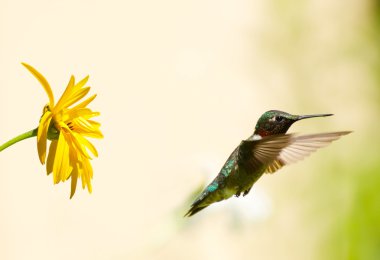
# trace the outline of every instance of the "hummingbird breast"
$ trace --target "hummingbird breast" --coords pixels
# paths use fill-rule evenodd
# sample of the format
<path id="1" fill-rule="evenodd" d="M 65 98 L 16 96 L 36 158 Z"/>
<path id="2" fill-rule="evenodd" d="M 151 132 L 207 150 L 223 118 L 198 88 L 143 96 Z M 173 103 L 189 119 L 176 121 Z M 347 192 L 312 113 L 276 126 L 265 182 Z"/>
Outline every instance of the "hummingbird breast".
<path id="1" fill-rule="evenodd" d="M 248 194 L 248 193 L 255 182 L 263 175 L 265 168 L 266 167 L 261 167 L 258 169 L 257 167 L 253 167 L 250 165 L 239 165 L 233 174 L 226 181 L 226 187 L 228 190 L 232 190 L 234 191 L 233 195 L 240 196 L 242 192 L 244 195 Z"/>
<path id="2" fill-rule="evenodd" d="M 265 169 L 265 165 L 252 164 L 249 160 L 239 161 L 238 154 L 238 149 L 236 149 L 231 155 L 229 159 L 228 159 L 218 175 L 210 185 L 214 183 L 218 185 L 219 196 L 223 199 L 227 199 L 233 195 L 240 196 L 241 193 L 247 194 L 252 186 L 263 174 Z"/>

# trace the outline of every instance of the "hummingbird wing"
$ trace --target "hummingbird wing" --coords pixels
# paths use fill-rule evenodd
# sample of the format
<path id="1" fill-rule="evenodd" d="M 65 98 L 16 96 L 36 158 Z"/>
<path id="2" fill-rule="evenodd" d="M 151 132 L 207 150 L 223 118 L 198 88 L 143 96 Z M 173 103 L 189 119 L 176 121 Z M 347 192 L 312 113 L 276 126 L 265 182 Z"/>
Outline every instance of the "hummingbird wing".
<path id="1" fill-rule="evenodd" d="M 279 135 L 274 135 L 270 136 L 257 140 L 243 140 L 239 146 L 238 155 L 238 162 L 245 162 L 250 161 L 251 166 L 261 168 L 262 166 L 270 163 L 277 158 L 282 151 L 293 142 L 294 136 L 293 134 L 281 134 Z"/>
<path id="2" fill-rule="evenodd" d="M 343 131 L 341 132 L 337 132 L 325 133 L 306 135 L 297 136 L 293 135 L 289 145 L 283 148 L 276 159 L 270 163 L 265 171 L 267 173 L 273 173 L 281 168 L 286 165 L 297 162 L 303 159 L 308 156 L 313 152 L 320 148 L 324 147 L 328 145 L 333 141 L 337 140 L 342 136 L 351 133 L 351 131 Z"/>

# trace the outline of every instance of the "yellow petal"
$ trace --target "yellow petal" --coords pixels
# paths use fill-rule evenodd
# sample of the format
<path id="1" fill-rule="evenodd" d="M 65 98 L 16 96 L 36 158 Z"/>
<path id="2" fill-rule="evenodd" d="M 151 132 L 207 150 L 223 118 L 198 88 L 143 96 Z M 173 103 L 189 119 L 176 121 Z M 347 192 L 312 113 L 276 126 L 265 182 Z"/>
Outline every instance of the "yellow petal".
<path id="1" fill-rule="evenodd" d="M 87 177 L 83 161 L 83 159 L 80 160 L 79 169 L 79 175 L 81 179 L 82 187 L 84 189 L 85 189 L 87 181 L 86 179 Z"/>
<path id="2" fill-rule="evenodd" d="M 87 139 L 83 137 L 79 134 L 75 134 L 75 138 L 79 141 L 80 144 L 84 146 L 91 151 L 92 154 L 96 157 L 98 157 L 98 153 L 96 149 L 92 144 L 92 143 L 87 140 Z"/>
<path id="3" fill-rule="evenodd" d="M 58 141 L 57 140 L 53 140 L 50 145 L 49 150 L 49 152 L 46 165 L 46 169 L 48 176 L 53 170 L 54 160 L 55 158 L 57 146 Z"/>
<path id="4" fill-rule="evenodd" d="M 71 185 L 70 200 L 74 195 L 76 190 L 78 175 L 78 166 L 75 166 L 73 169 L 73 170 L 71 174 Z"/>
<path id="5" fill-rule="evenodd" d="M 38 80 L 41 84 L 45 90 L 45 91 L 47 94 L 48 95 L 50 108 L 53 108 L 54 106 L 54 97 L 50 86 L 48 82 L 44 77 L 43 75 L 39 73 L 36 69 L 29 65 L 25 63 L 22 63 L 22 65 L 28 69 Z"/>
<path id="6" fill-rule="evenodd" d="M 85 119 L 82 117 L 78 117 L 80 118 L 76 118 L 75 122 L 78 126 L 81 129 L 79 130 L 90 131 L 94 130 L 94 128 L 89 121 Z"/>
<path id="7" fill-rule="evenodd" d="M 85 112 L 87 113 L 83 114 L 83 116 L 85 119 L 89 119 L 93 117 L 99 116 L 100 114 L 100 112 L 95 112 L 90 110 L 90 112 Z"/>
<path id="8" fill-rule="evenodd" d="M 82 162 L 82 166 L 83 168 L 81 176 L 82 180 L 82 186 L 84 189 L 87 185 L 88 192 L 89 191 L 90 194 L 92 191 L 91 179 L 93 175 L 93 172 L 92 167 L 87 158 L 83 158 Z"/>
<path id="9" fill-rule="evenodd" d="M 81 135 L 87 137 L 100 139 L 104 138 L 103 134 L 99 131 L 95 131 L 97 132 L 82 132 Z"/>
<path id="10" fill-rule="evenodd" d="M 99 112 L 95 112 L 90 109 L 86 108 L 81 108 L 77 109 L 74 108 L 66 110 L 65 111 L 64 117 L 62 117 L 63 122 L 64 121 L 73 120 L 77 120 L 80 118 L 84 118 L 82 119 L 88 120 L 93 117 L 99 116 L 100 114 Z"/>
<path id="11" fill-rule="evenodd" d="M 72 122 L 74 126 L 75 131 L 79 133 L 92 132 L 100 131 L 99 130 L 99 125 L 94 125 L 92 124 L 87 120 L 81 117 L 77 118 L 75 118 Z"/>
<path id="12" fill-rule="evenodd" d="M 91 159 L 91 158 L 84 147 L 79 141 L 77 137 L 80 135 L 72 131 L 65 125 L 66 126 L 62 126 L 68 133 L 69 136 L 70 134 L 71 143 L 70 145 L 74 153 L 75 151 L 80 153 L 78 155 L 78 156 L 80 155 L 85 157 Z M 64 124 L 63 122 L 62 124 Z"/>
<path id="13" fill-rule="evenodd" d="M 68 141 L 66 138 L 66 133 L 62 130 L 59 136 L 56 152 L 56 155 L 54 160 L 53 171 L 53 176 L 54 182 L 55 184 L 61 182 L 59 181 L 64 181 L 67 179 L 71 172 L 72 168 L 70 165 L 69 159 L 69 155 L 70 149 Z"/>
<path id="14" fill-rule="evenodd" d="M 87 82 L 89 78 L 88 74 L 87 76 L 80 81 L 75 85 L 75 89 L 79 89 L 83 87 Z"/>
<path id="15" fill-rule="evenodd" d="M 37 145 L 39 157 L 41 164 L 45 164 L 46 152 L 47 134 L 52 116 L 51 112 L 47 111 L 42 117 L 39 124 L 37 135 Z"/>
<path id="16" fill-rule="evenodd" d="M 72 108 L 75 109 L 84 108 L 95 99 L 97 95 L 95 93 L 94 95 L 82 102 L 74 107 Z"/>
<path id="17" fill-rule="evenodd" d="M 89 123 L 94 127 L 99 128 L 101 125 L 99 122 L 91 120 L 88 120 Z"/>
<path id="18" fill-rule="evenodd" d="M 74 76 L 71 76 L 68 84 L 64 92 L 58 101 L 57 104 L 54 109 L 54 112 L 58 112 L 59 111 L 63 108 L 64 108 L 64 104 L 65 104 L 72 94 L 73 90 L 73 88 L 75 85 L 75 80 Z"/>
<path id="19" fill-rule="evenodd" d="M 77 91 L 67 99 L 64 105 L 66 107 L 70 107 L 70 106 L 78 101 L 88 94 L 89 90 L 90 92 L 90 87 L 86 87 L 86 88 L 81 89 Z"/>

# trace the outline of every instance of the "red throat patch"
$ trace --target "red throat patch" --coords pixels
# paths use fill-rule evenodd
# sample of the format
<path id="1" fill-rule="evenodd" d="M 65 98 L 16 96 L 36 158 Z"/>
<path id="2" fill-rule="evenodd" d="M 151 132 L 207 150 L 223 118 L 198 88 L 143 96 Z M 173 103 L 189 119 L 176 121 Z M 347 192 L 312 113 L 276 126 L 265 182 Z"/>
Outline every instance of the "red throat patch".
<path id="1" fill-rule="evenodd" d="M 261 137 L 265 137 L 269 135 L 270 135 L 270 133 L 264 130 L 261 129 L 257 131 L 257 134 L 261 136 Z"/>

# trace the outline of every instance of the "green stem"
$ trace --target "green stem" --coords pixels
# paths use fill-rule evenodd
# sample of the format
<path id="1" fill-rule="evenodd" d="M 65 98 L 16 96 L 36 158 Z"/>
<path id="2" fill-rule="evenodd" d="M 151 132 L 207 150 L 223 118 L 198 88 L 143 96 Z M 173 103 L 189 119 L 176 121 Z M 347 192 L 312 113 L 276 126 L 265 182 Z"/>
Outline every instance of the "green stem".
<path id="1" fill-rule="evenodd" d="M 25 139 L 33 137 L 38 135 L 37 134 L 38 128 L 31 130 L 20 135 L 12 139 L 0 146 L 0 151 L 1 151 L 14 144 Z"/>

